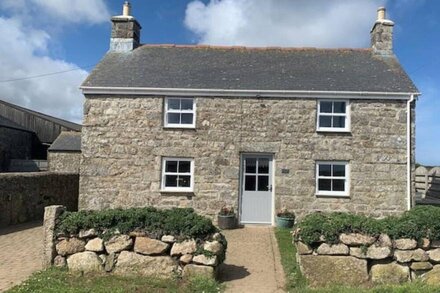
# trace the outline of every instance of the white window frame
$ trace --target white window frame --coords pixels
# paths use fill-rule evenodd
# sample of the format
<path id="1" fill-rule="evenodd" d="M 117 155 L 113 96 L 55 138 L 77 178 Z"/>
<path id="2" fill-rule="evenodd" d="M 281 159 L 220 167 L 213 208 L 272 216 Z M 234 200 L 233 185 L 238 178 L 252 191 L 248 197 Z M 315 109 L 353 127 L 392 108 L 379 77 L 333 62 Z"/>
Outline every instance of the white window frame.
<path id="1" fill-rule="evenodd" d="M 196 125 L 196 99 L 194 98 L 180 97 L 165 97 L 164 110 L 164 127 L 167 128 L 187 128 L 194 129 Z M 191 110 L 169 110 L 168 107 L 168 103 L 169 99 L 191 100 L 193 103 L 193 109 Z M 172 123 L 168 123 L 168 113 L 176 113 L 180 114 L 184 113 L 193 114 L 193 123 L 191 124 Z"/>
<path id="2" fill-rule="evenodd" d="M 193 192 L 194 190 L 194 159 L 192 158 L 169 157 L 163 157 L 162 159 L 161 184 L 161 191 L 164 192 Z M 190 176 L 190 187 L 167 187 L 165 186 L 166 180 L 166 175 L 181 175 Z M 188 173 L 170 172 L 166 172 L 166 162 L 168 161 L 181 161 L 190 162 L 190 172 Z"/>
<path id="3" fill-rule="evenodd" d="M 317 103 L 317 111 L 316 128 L 318 132 L 350 132 L 351 130 L 351 111 L 350 102 L 349 100 L 335 99 L 320 99 Z M 345 128 L 331 127 L 320 127 L 319 122 L 320 115 L 321 116 L 328 116 L 333 117 L 337 116 L 341 117 L 345 117 Z M 345 102 L 346 104 L 346 113 L 321 113 L 321 102 Z"/>
<path id="4" fill-rule="evenodd" d="M 317 196 L 342 197 L 349 197 L 350 185 L 350 165 L 348 161 L 316 161 L 316 166 L 315 170 L 316 174 L 316 194 Z M 346 190 L 342 192 L 340 191 L 320 191 L 319 188 L 319 179 L 336 179 L 340 180 L 344 178 L 345 182 L 344 188 Z M 345 177 L 325 176 L 320 176 L 319 173 L 319 166 L 321 165 L 341 165 L 345 166 Z"/>

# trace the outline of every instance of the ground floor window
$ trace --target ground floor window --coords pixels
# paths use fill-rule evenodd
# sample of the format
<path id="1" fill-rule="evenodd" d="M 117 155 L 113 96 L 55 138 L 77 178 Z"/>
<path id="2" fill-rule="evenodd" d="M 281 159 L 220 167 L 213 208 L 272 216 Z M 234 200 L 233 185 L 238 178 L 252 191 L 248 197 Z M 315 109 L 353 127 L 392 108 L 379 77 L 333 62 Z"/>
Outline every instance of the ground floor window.
<path id="1" fill-rule="evenodd" d="M 163 159 L 162 164 L 162 191 L 185 192 L 192 192 L 194 183 L 194 160 L 190 158 L 172 158 L 168 157 Z"/>
<path id="2" fill-rule="evenodd" d="M 317 161 L 316 164 L 316 194 L 324 196 L 349 196 L 349 166 L 348 162 L 334 161 Z"/>

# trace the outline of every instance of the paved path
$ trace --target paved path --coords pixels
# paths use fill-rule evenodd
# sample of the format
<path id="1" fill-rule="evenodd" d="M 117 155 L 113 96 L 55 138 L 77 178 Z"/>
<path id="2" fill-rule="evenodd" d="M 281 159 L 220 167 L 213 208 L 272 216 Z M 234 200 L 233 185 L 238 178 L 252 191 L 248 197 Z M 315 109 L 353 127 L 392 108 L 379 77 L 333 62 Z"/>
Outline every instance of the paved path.
<path id="1" fill-rule="evenodd" d="M 226 230 L 221 232 L 226 236 L 228 243 L 228 248 L 226 260 L 219 271 L 219 279 L 226 283 L 227 292 L 250 293 L 267 293 L 282 292 L 285 284 L 284 272 L 280 260 L 279 252 L 273 228 L 272 227 L 256 226 L 233 230 Z"/>
<path id="2" fill-rule="evenodd" d="M 42 267 L 42 253 L 43 231 L 41 223 L 30 223 L 26 224 L 18 225 L 0 229 L 0 292 L 1 292 L 27 279 L 32 273 L 41 269 Z"/>

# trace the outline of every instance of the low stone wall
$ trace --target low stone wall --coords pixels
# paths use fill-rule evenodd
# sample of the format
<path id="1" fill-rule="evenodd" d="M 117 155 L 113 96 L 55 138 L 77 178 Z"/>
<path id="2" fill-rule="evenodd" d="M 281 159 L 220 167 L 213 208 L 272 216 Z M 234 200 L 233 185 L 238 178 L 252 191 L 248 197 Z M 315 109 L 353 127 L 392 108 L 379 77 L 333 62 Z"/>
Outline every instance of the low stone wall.
<path id="1" fill-rule="evenodd" d="M 55 229 L 58 218 L 65 208 L 61 206 L 52 206 L 46 208 L 44 224 L 44 266 L 66 267 L 70 270 L 83 273 L 102 272 L 125 276 L 131 276 L 135 275 L 168 278 L 179 276 L 186 278 L 195 275 L 203 275 L 211 277 L 215 277 L 218 266 L 223 262 L 226 249 L 222 243 L 223 235 L 219 233 L 213 234 L 204 241 L 189 239 L 179 243 L 173 235 L 165 235 L 158 239 L 143 233 L 133 232 L 126 235 L 120 234 L 114 235 L 108 239 L 99 236 L 94 229 L 80 231 L 78 235 L 67 235 L 57 234 Z"/>
<path id="2" fill-rule="evenodd" d="M 299 241 L 295 242 L 298 254 L 298 260 L 302 271 L 312 287 L 319 287 L 333 284 L 350 285 L 355 286 L 372 284 L 399 284 L 420 279 L 430 284 L 440 284 L 440 241 L 432 241 L 425 239 L 419 242 L 412 239 L 405 239 L 391 240 L 388 235 L 383 234 L 378 237 L 374 237 L 360 234 L 341 234 L 339 238 L 340 243 L 332 245 L 324 242 L 311 246 Z"/>
<path id="3" fill-rule="evenodd" d="M 42 220 L 44 215 L 44 207 L 51 205 L 58 204 L 66 206 L 68 210 L 73 211 L 77 210 L 78 202 L 79 174 L 63 174 L 47 172 L 39 172 L 37 173 L 10 173 L 0 174 L 0 227 L 37 220 Z"/>

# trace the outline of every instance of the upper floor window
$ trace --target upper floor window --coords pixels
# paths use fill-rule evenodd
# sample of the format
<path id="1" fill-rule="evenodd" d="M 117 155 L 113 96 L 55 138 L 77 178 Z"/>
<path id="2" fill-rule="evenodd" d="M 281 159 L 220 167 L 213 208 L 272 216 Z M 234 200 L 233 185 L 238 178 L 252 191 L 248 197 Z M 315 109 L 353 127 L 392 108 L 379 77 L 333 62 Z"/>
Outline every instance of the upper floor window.
<path id="1" fill-rule="evenodd" d="M 192 192 L 194 183 L 194 163 L 193 159 L 187 158 L 163 158 L 162 167 L 162 191 L 183 192 Z"/>
<path id="2" fill-rule="evenodd" d="M 330 162 L 322 161 L 316 163 L 316 194 L 324 196 L 349 196 L 349 166 L 347 162 Z"/>
<path id="3" fill-rule="evenodd" d="M 195 115 L 196 111 L 195 106 L 195 102 L 193 98 L 179 98 L 169 97 L 165 99 L 165 106 L 164 125 L 165 127 L 186 128 L 195 128 Z"/>
<path id="4" fill-rule="evenodd" d="M 349 101 L 335 100 L 334 101 L 328 100 L 322 100 L 318 102 L 318 108 L 317 127 L 317 131 L 342 132 L 346 132 L 350 130 Z"/>

